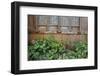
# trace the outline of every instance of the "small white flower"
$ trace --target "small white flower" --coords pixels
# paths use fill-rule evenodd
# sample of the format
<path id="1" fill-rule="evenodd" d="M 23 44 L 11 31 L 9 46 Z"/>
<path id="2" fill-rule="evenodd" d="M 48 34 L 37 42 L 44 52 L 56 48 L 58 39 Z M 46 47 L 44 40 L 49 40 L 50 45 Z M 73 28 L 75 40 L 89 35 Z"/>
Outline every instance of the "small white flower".
<path id="1" fill-rule="evenodd" d="M 35 40 L 32 40 L 31 43 L 34 44 L 35 42 Z"/>

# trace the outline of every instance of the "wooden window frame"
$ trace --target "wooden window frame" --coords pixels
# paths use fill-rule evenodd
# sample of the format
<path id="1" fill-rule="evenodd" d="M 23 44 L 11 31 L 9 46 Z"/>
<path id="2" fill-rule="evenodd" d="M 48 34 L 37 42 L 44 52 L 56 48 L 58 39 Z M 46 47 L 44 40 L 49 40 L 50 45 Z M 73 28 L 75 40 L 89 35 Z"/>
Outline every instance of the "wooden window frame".
<path id="1" fill-rule="evenodd" d="M 37 29 L 39 34 L 39 32 L 38 28 L 43 26 L 46 27 L 46 31 L 48 31 L 48 28 L 51 27 L 56 27 L 57 29 L 56 33 L 67 34 L 81 34 L 80 27 L 80 17 L 79 18 L 79 24 L 78 22 L 79 25 L 77 26 L 61 26 L 60 23 L 60 17 L 62 16 L 57 16 L 58 18 L 57 22 L 58 21 L 57 25 L 55 25 L 49 26 L 48 24 L 50 19 L 50 15 L 47 15 L 47 24 L 45 25 L 38 25 L 37 21 L 38 22 L 37 18 L 36 21 L 37 25 L 36 23 L 37 28 L 36 31 Z M 62 33 L 61 28 L 62 27 L 68 27 L 73 28 L 77 28 L 77 32 L 75 33 L 71 31 L 64 33 Z M 46 16 L 44 15 L 36 15 L 39 16 Z M 50 33 L 48 32 L 44 32 L 44 34 L 46 33 Z M 74 17 L 74 16 L 73 15 L 73 17 Z M 53 32 L 52 31 L 52 33 L 53 33 Z"/>

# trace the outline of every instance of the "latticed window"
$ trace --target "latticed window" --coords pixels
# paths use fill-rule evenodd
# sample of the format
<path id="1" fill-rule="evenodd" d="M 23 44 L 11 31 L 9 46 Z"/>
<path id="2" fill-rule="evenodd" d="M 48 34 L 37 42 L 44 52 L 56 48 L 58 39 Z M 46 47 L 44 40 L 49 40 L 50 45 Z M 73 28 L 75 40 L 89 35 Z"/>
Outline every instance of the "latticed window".
<path id="1" fill-rule="evenodd" d="M 55 33 L 59 32 L 64 33 L 75 33 L 79 32 L 79 17 L 73 17 L 65 16 L 67 17 L 60 16 L 62 17 L 58 16 L 37 16 L 37 21 L 38 31 L 42 33 L 47 33 L 45 32 L 49 33 L 47 32 L 51 33 Z"/>
<path id="2" fill-rule="evenodd" d="M 37 24 L 40 25 L 47 25 L 47 19 L 48 21 L 47 16 L 37 16 Z"/>
<path id="3" fill-rule="evenodd" d="M 80 30 L 78 29 L 79 27 L 79 17 L 72 17 L 66 16 L 68 17 L 60 17 L 60 21 L 59 19 L 60 23 L 59 21 L 60 24 L 62 33 L 76 33 Z"/>
<path id="4" fill-rule="evenodd" d="M 87 17 L 83 17 L 69 16 L 52 16 L 48 15 L 50 16 L 46 15 L 40 15 L 34 16 L 36 15 L 32 16 L 28 17 L 31 18 L 32 17 L 33 19 L 33 24 L 31 21 L 31 26 L 35 26 L 33 27 L 34 29 L 33 30 L 39 33 L 60 33 L 73 34 L 77 34 L 81 32 L 82 33 L 83 32 L 87 32 L 87 28 L 84 27 L 88 25 L 88 24 L 87 20 L 88 21 Z M 32 19 L 31 20 L 32 22 Z"/>

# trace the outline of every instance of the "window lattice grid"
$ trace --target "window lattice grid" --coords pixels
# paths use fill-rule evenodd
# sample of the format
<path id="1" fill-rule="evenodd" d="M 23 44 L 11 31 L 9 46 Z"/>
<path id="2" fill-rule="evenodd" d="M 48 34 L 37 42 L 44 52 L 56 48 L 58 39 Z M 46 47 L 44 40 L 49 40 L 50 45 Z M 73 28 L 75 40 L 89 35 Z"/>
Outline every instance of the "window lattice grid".
<path id="1" fill-rule="evenodd" d="M 45 33 L 47 31 L 54 33 L 53 32 L 55 33 L 56 32 L 68 33 L 73 32 L 75 33 L 79 32 L 80 28 L 79 30 L 79 17 L 75 17 L 67 16 L 63 17 L 65 16 L 37 16 L 37 23 L 38 29 L 40 32 L 44 32 Z"/>

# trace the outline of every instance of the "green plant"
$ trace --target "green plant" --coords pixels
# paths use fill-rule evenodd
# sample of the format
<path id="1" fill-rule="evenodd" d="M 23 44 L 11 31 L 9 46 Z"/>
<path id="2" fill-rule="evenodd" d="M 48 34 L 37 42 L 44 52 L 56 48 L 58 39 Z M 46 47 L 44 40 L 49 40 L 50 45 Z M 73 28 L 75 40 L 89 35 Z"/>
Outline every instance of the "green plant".
<path id="1" fill-rule="evenodd" d="M 45 39 L 41 40 L 37 40 L 33 43 L 35 44 L 30 44 L 28 47 L 28 56 L 29 60 L 45 60 L 49 59 L 50 60 L 54 59 L 58 59 L 60 54 L 63 54 L 61 53 L 65 51 L 65 50 L 62 44 L 63 43 L 58 42 L 54 37 L 50 36 L 46 37 Z"/>
<path id="2" fill-rule="evenodd" d="M 85 58 L 87 58 L 88 55 L 87 44 L 86 42 L 76 41 L 78 42 L 73 42 L 73 47 L 74 49 L 72 50 L 66 49 L 70 51 L 66 51 L 68 52 L 64 55 L 64 58 L 71 59 Z M 68 45 L 68 44 L 67 43 L 67 45 Z"/>
<path id="3" fill-rule="evenodd" d="M 52 36 L 48 36 L 43 39 L 39 39 L 38 37 L 37 41 L 36 39 L 32 45 L 32 43 L 28 45 L 28 60 L 48 60 L 63 59 L 74 59 L 83 58 L 87 58 L 88 53 L 87 48 L 87 43 L 85 42 L 81 42 L 79 41 L 75 42 L 71 42 L 71 44 L 68 42 L 65 46 L 65 43 L 60 42 L 62 41 L 58 41 Z M 69 46 L 73 46 L 71 47 L 66 47 L 66 45 Z"/>
<path id="4" fill-rule="evenodd" d="M 83 41 L 85 42 L 80 42 L 82 41 L 78 42 L 75 42 L 75 50 L 77 53 L 77 57 L 80 58 L 86 58 L 88 54 L 88 50 L 87 46 L 88 48 L 87 42 Z"/>

